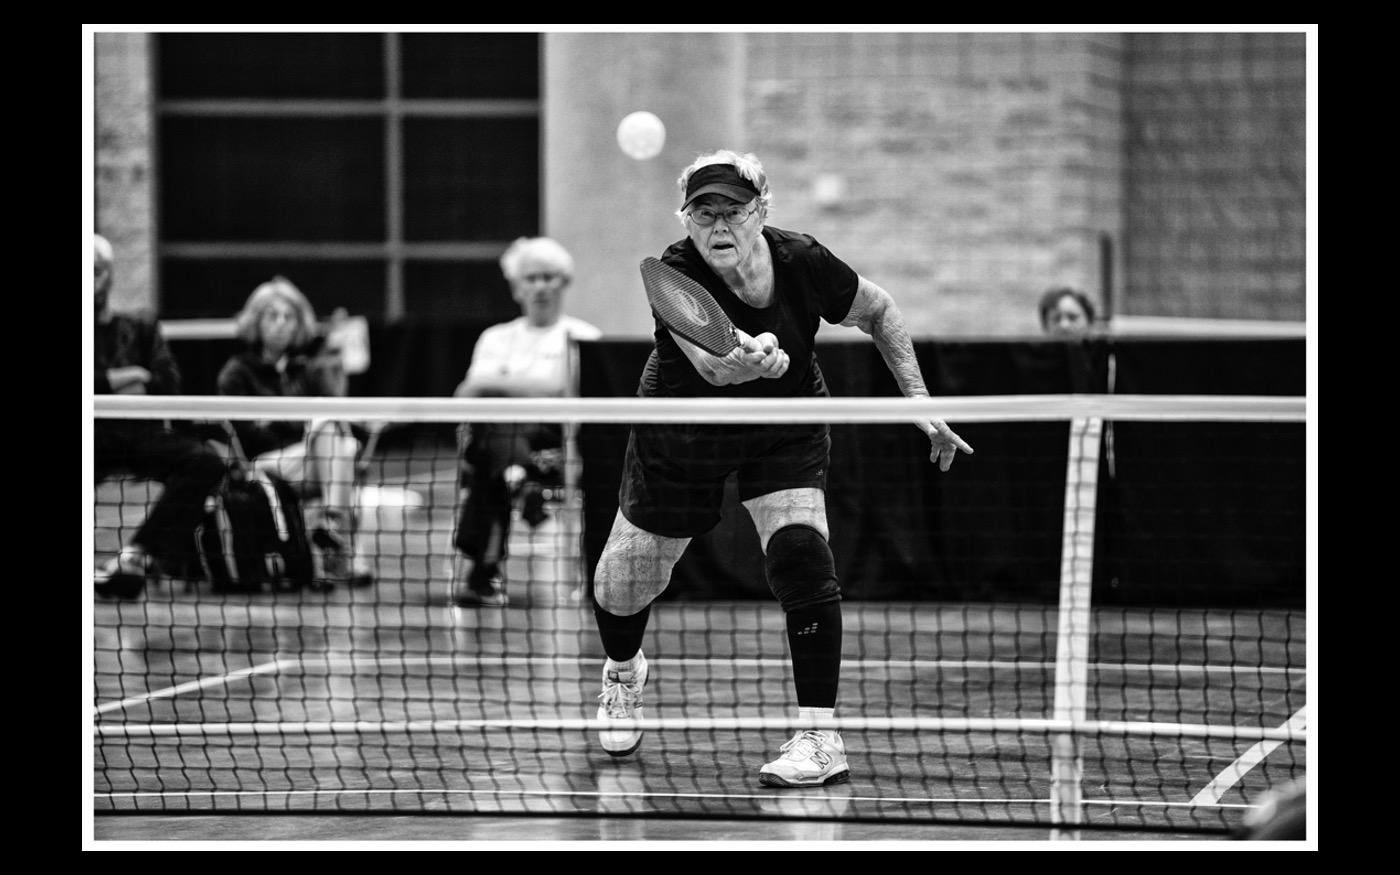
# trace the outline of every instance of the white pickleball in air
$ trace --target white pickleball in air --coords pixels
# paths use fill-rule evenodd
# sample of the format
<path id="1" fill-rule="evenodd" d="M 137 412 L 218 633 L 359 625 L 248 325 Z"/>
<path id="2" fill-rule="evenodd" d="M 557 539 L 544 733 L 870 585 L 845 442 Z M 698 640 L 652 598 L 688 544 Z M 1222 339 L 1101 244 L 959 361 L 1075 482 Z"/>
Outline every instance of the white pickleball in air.
<path id="1" fill-rule="evenodd" d="M 653 113 L 646 111 L 636 111 L 623 118 L 617 129 L 617 140 L 623 152 L 633 159 L 644 160 L 652 158 L 659 154 L 664 145 L 666 132 L 663 122 Z"/>

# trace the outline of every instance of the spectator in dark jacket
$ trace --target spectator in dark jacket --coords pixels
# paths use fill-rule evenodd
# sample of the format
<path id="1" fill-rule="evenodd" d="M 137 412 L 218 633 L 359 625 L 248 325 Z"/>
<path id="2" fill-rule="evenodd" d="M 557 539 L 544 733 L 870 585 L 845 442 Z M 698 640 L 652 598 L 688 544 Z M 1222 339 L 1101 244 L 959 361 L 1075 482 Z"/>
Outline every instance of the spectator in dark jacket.
<path id="1" fill-rule="evenodd" d="M 164 422 L 151 420 L 99 420 L 94 423 L 94 468 L 98 481 L 120 471 L 162 483 L 163 488 L 142 525 L 96 577 L 95 590 L 102 597 L 134 598 L 143 591 L 148 575 L 158 572 L 174 575 L 184 574 L 194 561 L 194 531 L 201 521 L 205 499 L 217 488 L 226 467 L 213 448 L 193 437 L 172 431 Z M 134 394 L 170 395 L 181 393 L 181 374 L 155 320 L 143 316 L 111 312 L 108 299 L 113 279 L 113 250 L 107 239 L 94 234 L 95 281 L 94 326 L 95 394 Z"/>
<path id="2" fill-rule="evenodd" d="M 324 419 L 305 421 L 237 421 L 234 427 L 244 454 L 256 468 L 288 482 L 308 497 L 320 496 L 319 512 L 308 505 L 307 529 L 320 554 L 324 579 L 361 585 L 373 582 L 368 560 L 355 547 L 356 517 L 354 496 L 356 459 L 360 446 L 347 423 Z M 338 353 L 325 348 L 310 301 L 288 279 L 279 276 L 255 288 L 237 318 L 237 333 L 248 349 L 230 358 L 218 376 L 218 392 L 223 395 L 268 396 L 340 396 L 346 394 L 346 380 Z"/>

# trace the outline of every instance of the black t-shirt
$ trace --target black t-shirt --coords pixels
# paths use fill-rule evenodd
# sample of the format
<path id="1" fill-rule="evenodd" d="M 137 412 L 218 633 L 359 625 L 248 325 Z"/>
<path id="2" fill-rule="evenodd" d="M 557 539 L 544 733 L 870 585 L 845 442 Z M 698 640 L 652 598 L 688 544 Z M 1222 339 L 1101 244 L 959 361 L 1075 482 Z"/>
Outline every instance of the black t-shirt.
<path id="1" fill-rule="evenodd" d="M 788 371 L 779 379 L 759 379 L 736 385 L 714 387 L 703 379 L 661 321 L 656 319 L 655 346 L 643 371 L 638 394 L 645 397 L 797 397 L 829 395 L 813 349 L 820 318 L 837 325 L 847 316 L 858 288 L 858 274 L 809 235 L 766 226 L 761 232 L 771 248 L 774 277 L 773 301 L 765 308 L 754 308 L 735 295 L 705 262 L 689 237 L 668 246 L 660 261 L 685 273 L 708 289 L 736 327 L 751 336 L 771 332 L 791 359 Z"/>

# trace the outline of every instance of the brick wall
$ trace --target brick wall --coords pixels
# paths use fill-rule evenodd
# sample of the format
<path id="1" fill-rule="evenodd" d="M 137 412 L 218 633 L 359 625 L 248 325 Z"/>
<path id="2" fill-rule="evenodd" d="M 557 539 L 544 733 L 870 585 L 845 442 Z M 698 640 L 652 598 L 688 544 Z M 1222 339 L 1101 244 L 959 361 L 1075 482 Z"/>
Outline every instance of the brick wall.
<path id="1" fill-rule="evenodd" d="M 1193 34 L 1134 34 L 1127 37 L 1128 81 L 1126 111 L 1127 163 L 1124 312 L 1140 315 L 1305 320 L 1305 34 Z"/>
<path id="2" fill-rule="evenodd" d="M 747 57 L 749 145 L 768 167 L 776 199 L 772 224 L 811 232 L 869 278 L 893 292 L 917 335 L 1001 335 L 1039 332 L 1034 302 L 1050 285 L 1073 285 L 1097 297 L 1100 273 L 1097 240 L 1100 233 L 1119 234 L 1121 219 L 1121 36 L 1109 34 L 835 34 L 750 34 Z"/>
<path id="3" fill-rule="evenodd" d="M 135 33 L 99 33 L 94 35 L 95 207 L 96 231 L 107 237 L 114 247 L 115 263 L 111 306 L 119 310 L 155 307 L 154 259 L 153 140 L 151 113 L 152 87 L 149 65 L 149 35 Z"/>

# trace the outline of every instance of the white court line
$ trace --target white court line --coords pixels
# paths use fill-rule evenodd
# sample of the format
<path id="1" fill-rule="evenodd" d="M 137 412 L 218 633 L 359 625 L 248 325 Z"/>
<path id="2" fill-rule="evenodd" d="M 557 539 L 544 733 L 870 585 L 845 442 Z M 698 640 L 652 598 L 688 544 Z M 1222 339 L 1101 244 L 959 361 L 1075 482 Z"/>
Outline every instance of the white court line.
<path id="1" fill-rule="evenodd" d="M 232 681 L 285 668 L 303 669 L 320 665 L 351 666 L 361 664 L 380 666 L 386 665 L 465 666 L 487 663 L 509 666 L 538 666 L 591 661 L 592 657 L 562 658 L 529 657 L 413 657 L 346 656 L 328 654 L 324 656 L 274 659 L 270 662 L 229 673 L 172 686 L 96 707 L 95 714 L 107 713 L 159 698 L 170 698 L 183 693 L 226 684 Z M 987 669 L 1049 671 L 1055 666 L 1052 662 L 983 661 L 975 660 L 877 660 L 845 660 L 842 667 L 861 670 L 922 669 Z M 1306 669 L 1296 668 L 1247 666 L 1095 663 L 1090 666 L 1094 671 L 1111 672 L 1238 674 L 1305 674 Z M 697 667 L 728 665 L 738 668 L 785 668 L 791 664 L 788 659 L 740 659 L 659 658 L 652 660 L 651 665 Z"/>
<path id="2" fill-rule="evenodd" d="M 160 698 L 170 698 L 186 692 L 227 684 L 235 680 L 277 670 L 282 664 L 282 659 L 269 662 L 217 676 L 208 677 L 146 693 L 118 701 L 96 706 L 95 713 L 100 714 L 123 709 L 129 706 Z"/>
<path id="3" fill-rule="evenodd" d="M 1051 800 L 1034 798 L 844 796 L 779 797 L 769 794 L 720 793 L 656 793 L 650 792 L 472 789 L 344 789 L 338 790 L 169 791 L 155 792 L 121 791 L 93 794 L 96 799 L 154 799 L 199 797 L 210 798 L 234 798 L 368 796 L 461 796 L 558 797 L 719 800 L 752 799 L 771 802 L 781 798 L 782 802 L 807 804 L 838 801 L 914 804 L 965 805 L 1009 805 L 1048 806 Z M 1115 806 L 1130 806 L 1167 809 L 1176 808 L 1253 809 L 1255 805 L 1235 803 L 1203 803 L 1117 799 L 1085 799 L 1082 805 Z"/>
<path id="4" fill-rule="evenodd" d="M 536 667 L 563 664 L 591 663 L 602 657 L 493 657 L 489 656 L 399 657 L 392 656 L 327 654 L 323 656 L 300 657 L 284 660 L 287 666 L 346 665 L 424 665 L 465 666 L 487 664 Z M 841 667 L 868 670 L 893 669 L 940 669 L 957 668 L 1050 671 L 1056 665 L 1052 662 L 964 660 L 843 660 Z M 1102 672 L 1132 672 L 1182 674 L 1283 674 L 1306 675 L 1306 668 L 1238 665 L 1198 665 L 1119 663 L 1090 663 L 1090 669 Z M 650 658 L 649 666 L 678 665 L 688 667 L 727 665 L 743 668 L 782 668 L 791 665 L 788 658 Z"/>
<path id="5" fill-rule="evenodd" d="M 1265 759 L 1283 741 L 1266 739 L 1258 742 L 1233 762 L 1193 798 L 1192 804 L 1211 804 L 1216 802 L 1249 771 Z M 1301 733 L 1306 729 L 1306 706 L 1300 709 L 1279 728 Z"/>

